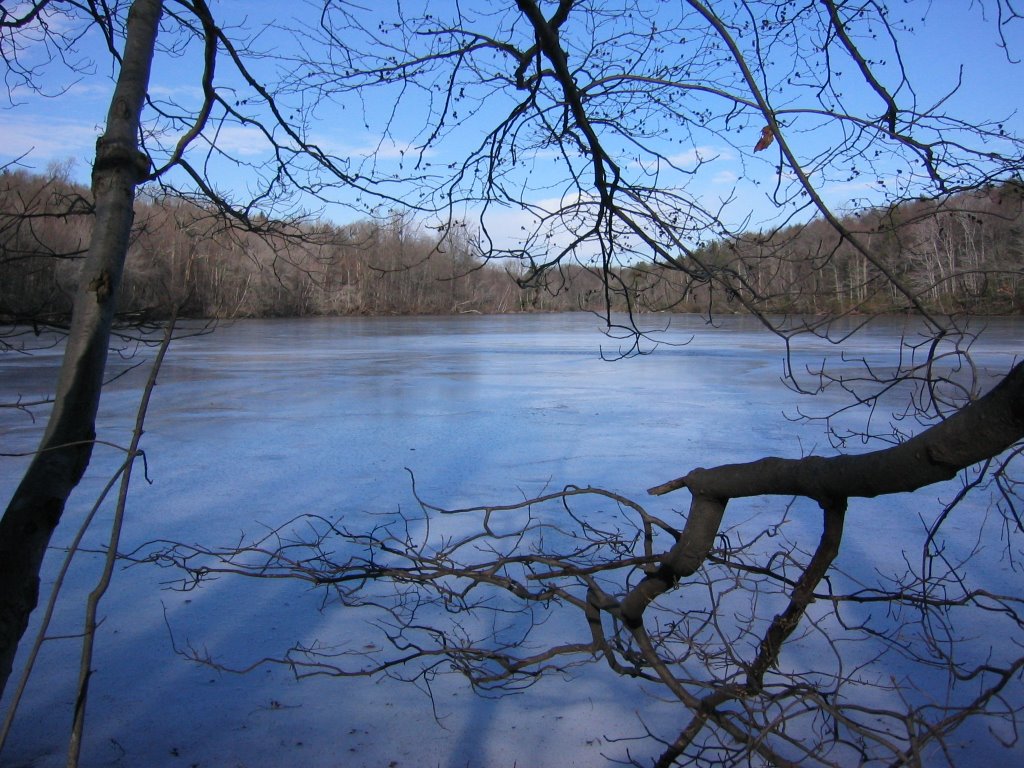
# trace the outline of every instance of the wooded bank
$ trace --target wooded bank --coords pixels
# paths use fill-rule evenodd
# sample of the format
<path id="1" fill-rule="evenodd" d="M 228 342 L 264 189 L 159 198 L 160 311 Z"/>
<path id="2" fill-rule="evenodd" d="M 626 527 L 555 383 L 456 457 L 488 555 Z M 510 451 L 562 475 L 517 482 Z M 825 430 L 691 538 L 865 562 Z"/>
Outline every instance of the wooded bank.
<path id="1" fill-rule="evenodd" d="M 475 233 L 457 224 L 444 231 L 425 230 L 406 213 L 341 225 L 319 221 L 284 223 L 255 219 L 244 227 L 206 206 L 178 198 L 142 196 L 136 204 L 135 226 L 118 311 L 150 318 L 166 317 L 175 305 L 184 316 L 225 318 L 279 316 L 492 313 L 601 309 L 609 299 L 614 310 L 728 312 L 744 303 L 762 311 L 813 314 L 829 312 L 902 312 L 908 301 L 826 222 L 818 221 L 699 247 L 695 253 L 708 270 L 685 272 L 658 264 L 615 268 L 606 294 L 598 265 L 563 264 L 532 281 L 518 262 L 489 261 Z M 930 308 L 943 313 L 1013 314 L 1024 310 L 1024 219 L 1021 184 L 1008 183 L 939 200 L 920 200 L 888 209 L 866 210 L 844 219 L 844 224 Z M 91 234 L 93 205 L 90 190 L 69 181 L 66 173 L 56 169 L 47 177 L 16 171 L 0 175 L 0 314 L 7 322 L 63 322 L 69 315 L 79 264 Z"/>

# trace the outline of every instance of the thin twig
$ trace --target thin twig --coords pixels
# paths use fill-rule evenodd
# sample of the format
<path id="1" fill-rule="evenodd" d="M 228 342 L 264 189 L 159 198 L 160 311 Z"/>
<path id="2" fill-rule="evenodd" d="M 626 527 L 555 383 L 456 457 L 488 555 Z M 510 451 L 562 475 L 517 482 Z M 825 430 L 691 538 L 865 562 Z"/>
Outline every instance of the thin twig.
<path id="1" fill-rule="evenodd" d="M 85 714 L 97 624 L 96 618 L 99 603 L 110 584 L 117 555 L 134 460 L 139 453 L 139 444 L 150 399 L 161 366 L 172 337 L 176 316 L 176 312 L 171 318 L 147 380 L 137 413 L 134 430 L 123 470 L 103 571 L 87 602 L 79 676 L 73 723 L 69 742 L 67 768 L 77 768 L 81 749 Z"/>

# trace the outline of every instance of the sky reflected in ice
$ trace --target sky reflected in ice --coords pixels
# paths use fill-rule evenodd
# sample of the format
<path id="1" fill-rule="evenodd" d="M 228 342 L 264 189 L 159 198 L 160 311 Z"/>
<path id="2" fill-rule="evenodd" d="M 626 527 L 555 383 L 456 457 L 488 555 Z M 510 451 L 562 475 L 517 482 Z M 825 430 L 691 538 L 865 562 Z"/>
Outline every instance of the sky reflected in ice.
<path id="1" fill-rule="evenodd" d="M 820 427 L 791 419 L 808 399 L 783 385 L 783 346 L 751 320 L 728 319 L 710 328 L 698 318 L 676 318 L 656 353 L 611 361 L 621 344 L 600 334 L 598 318 L 583 315 L 247 321 L 221 325 L 215 333 L 175 341 L 161 373 L 143 439 L 150 484 L 139 473 L 131 494 L 123 550 L 159 538 L 228 545 L 305 512 L 345 518 L 415 509 L 410 472 L 422 497 L 444 507 L 509 502 L 571 484 L 600 486 L 637 499 L 666 517 L 689 502 L 679 494 L 651 501 L 644 490 L 700 466 L 832 450 Z M 591 765 L 639 746 L 605 739 L 642 734 L 637 712 L 652 726 L 674 727 L 676 713 L 596 666 L 571 682 L 546 680 L 523 696 L 482 702 L 458 678 L 439 681 L 434 702 L 406 687 L 359 680 L 295 682 L 279 668 L 237 678 L 188 664 L 173 655 L 164 618 L 184 638 L 233 663 L 244 664 L 312 639 L 362 642 L 360 621 L 337 609 L 320 614 L 316 594 L 282 585 L 221 580 L 194 594 L 161 591 L 167 573 L 138 567 L 118 573 L 104 611 L 84 764 L 281 766 L 386 765 Z M 65 724 L 70 712 L 74 643 L 49 642 L 10 745 L 12 765 L 62 765 Z M 896 550 L 879 552 L 879 544 L 919 536 L 924 525 L 902 497 L 851 503 L 851 513 L 871 521 L 851 528 L 841 558 L 845 566 L 883 567 L 900 559 Z M 60 357 L 50 352 L 34 357 L 0 356 L 0 395 L 35 399 L 50 388 Z M 98 435 L 127 445 L 146 365 L 113 381 L 103 396 Z M 121 457 L 115 448 L 98 445 L 87 477 L 74 496 L 54 543 L 66 543 Z M 993 321 L 993 332 L 974 348 L 986 365 L 1005 372 L 1018 354 L 1019 322 Z M 92 554 L 77 565 L 53 634 L 72 633 L 81 619 L 77 600 L 91 588 L 99 558 Z M 43 422 L 12 411 L 0 413 L 0 451 L 31 451 Z M 884 366 L 898 347 L 899 333 L 891 323 L 858 337 L 846 353 Z M 759 499 L 730 505 L 730 523 L 756 526 L 784 515 L 785 500 Z M 819 342 L 798 347 L 794 359 L 807 365 L 839 350 Z M 0 489 L 8 499 L 25 459 L 4 458 Z M 951 496 L 954 486 L 915 493 L 912 506 L 937 510 L 936 499 Z M 819 517 L 792 510 L 791 535 L 814 534 Z M 996 559 L 979 578 L 997 583 L 1010 571 Z M 88 537 L 91 549 L 103 542 L 108 509 Z M 113 358 L 111 369 L 124 369 L 153 354 L 144 350 L 131 359 Z M 44 580 L 52 580 L 59 553 L 52 553 Z M 966 520 L 962 530 L 976 533 L 976 521 Z"/>

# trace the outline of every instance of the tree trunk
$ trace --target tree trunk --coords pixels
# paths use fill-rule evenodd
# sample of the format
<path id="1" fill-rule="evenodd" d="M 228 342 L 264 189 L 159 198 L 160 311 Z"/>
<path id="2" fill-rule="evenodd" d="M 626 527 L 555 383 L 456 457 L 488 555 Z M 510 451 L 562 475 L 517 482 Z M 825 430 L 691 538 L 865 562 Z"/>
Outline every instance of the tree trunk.
<path id="1" fill-rule="evenodd" d="M 148 158 L 139 151 L 140 116 L 147 90 L 162 4 L 161 0 L 135 0 L 129 12 L 124 56 L 107 119 L 106 133 L 98 139 L 92 180 L 95 203 L 95 221 L 88 253 L 79 278 L 71 325 L 55 395 L 55 403 L 39 448 L 0 521 L 0 696 L 12 669 L 16 649 L 38 600 L 40 568 L 46 548 L 64 510 L 67 499 L 89 464 L 95 433 L 95 425 L 115 305 L 133 222 L 133 205 L 136 185 L 149 174 Z"/>

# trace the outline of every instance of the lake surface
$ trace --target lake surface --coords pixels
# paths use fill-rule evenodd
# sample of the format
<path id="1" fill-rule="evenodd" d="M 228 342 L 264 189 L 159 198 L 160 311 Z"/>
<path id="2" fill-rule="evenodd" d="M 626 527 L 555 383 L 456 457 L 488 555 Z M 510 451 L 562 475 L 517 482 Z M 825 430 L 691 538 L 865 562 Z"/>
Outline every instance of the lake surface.
<path id="1" fill-rule="evenodd" d="M 423 499 L 447 507 L 510 502 L 570 484 L 600 486 L 649 504 L 666 517 L 689 503 L 682 493 L 650 501 L 644 490 L 700 466 L 834 451 L 820 424 L 796 423 L 798 413 L 826 413 L 844 404 L 837 392 L 811 399 L 784 386 L 784 346 L 752 320 L 727 318 L 714 328 L 693 317 L 675 317 L 654 353 L 618 359 L 631 342 L 601 335 L 599 318 L 583 315 L 242 321 L 173 342 L 153 397 L 143 443 L 150 484 L 136 474 L 122 550 L 159 538 L 227 545 L 304 513 L 356 517 L 415 508 L 410 472 Z M 119 573 L 107 602 L 91 705 L 86 765 L 281 765 L 424 765 L 590 765 L 639 746 L 594 740 L 594 722 L 608 735 L 639 734 L 635 711 L 672 729 L 677 713 L 638 693 L 624 698 L 617 679 L 601 672 L 574 686 L 570 704 L 555 683 L 541 685 L 525 697 L 483 702 L 453 681 L 439 709 L 423 697 L 366 681 L 293 681 L 281 670 L 236 677 L 188 664 L 173 654 L 164 615 L 179 634 L 236 664 L 337 629 L 338 616 L 318 613 L 316 597 L 297 590 L 224 581 L 188 595 L 161 589 L 169 574 L 139 567 Z M 69 641 L 49 643 L 10 747 L 16 765 L 62 765 L 64 719 L 69 713 L 75 649 Z M 850 515 L 866 522 L 851 527 L 841 557 L 868 570 L 899 562 L 901 550 L 878 543 L 905 542 L 912 553 L 925 527 L 959 485 L 955 483 L 901 498 L 851 503 Z M 126 446 L 147 368 L 153 350 L 129 344 L 110 364 L 113 380 L 103 394 L 98 437 Z M 57 348 L 30 356 L 0 355 L 0 400 L 33 399 L 50 392 L 60 359 Z M 882 372 L 893 365 L 907 329 L 893 321 L 875 325 L 844 347 L 849 371 L 865 359 Z M 98 446 L 86 479 L 74 496 L 54 544 L 65 545 L 121 458 L 116 448 Z M 1005 372 L 1022 353 L 1020 321 L 994 320 L 973 349 L 976 360 L 993 375 Z M 0 452 L 15 454 L 33 450 L 44 420 L 0 410 Z M 75 601 L 90 589 L 97 558 L 86 556 L 74 572 L 53 634 L 73 633 L 82 613 Z M 799 371 L 828 359 L 841 363 L 837 347 L 818 341 L 797 344 L 791 360 Z M 737 520 L 777 519 L 785 502 L 759 498 L 729 508 Z M 988 585 L 1019 587 L 1019 573 L 995 559 L 978 577 Z M 0 495 L 7 500 L 27 459 L 0 458 Z M 98 550 L 105 538 L 106 509 L 86 541 Z M 816 531 L 817 517 L 795 518 L 792 535 Z M 417 759 L 422 738 L 436 739 L 437 758 Z M 977 531 L 977 522 L 967 515 L 946 530 Z M 847 414 L 839 426 L 862 425 L 866 411 Z M 380 744 L 381 722 L 404 724 Z M 522 725 L 518 734 L 502 726 L 510 716 Z M 48 559 L 46 579 L 53 580 L 57 556 Z"/>

